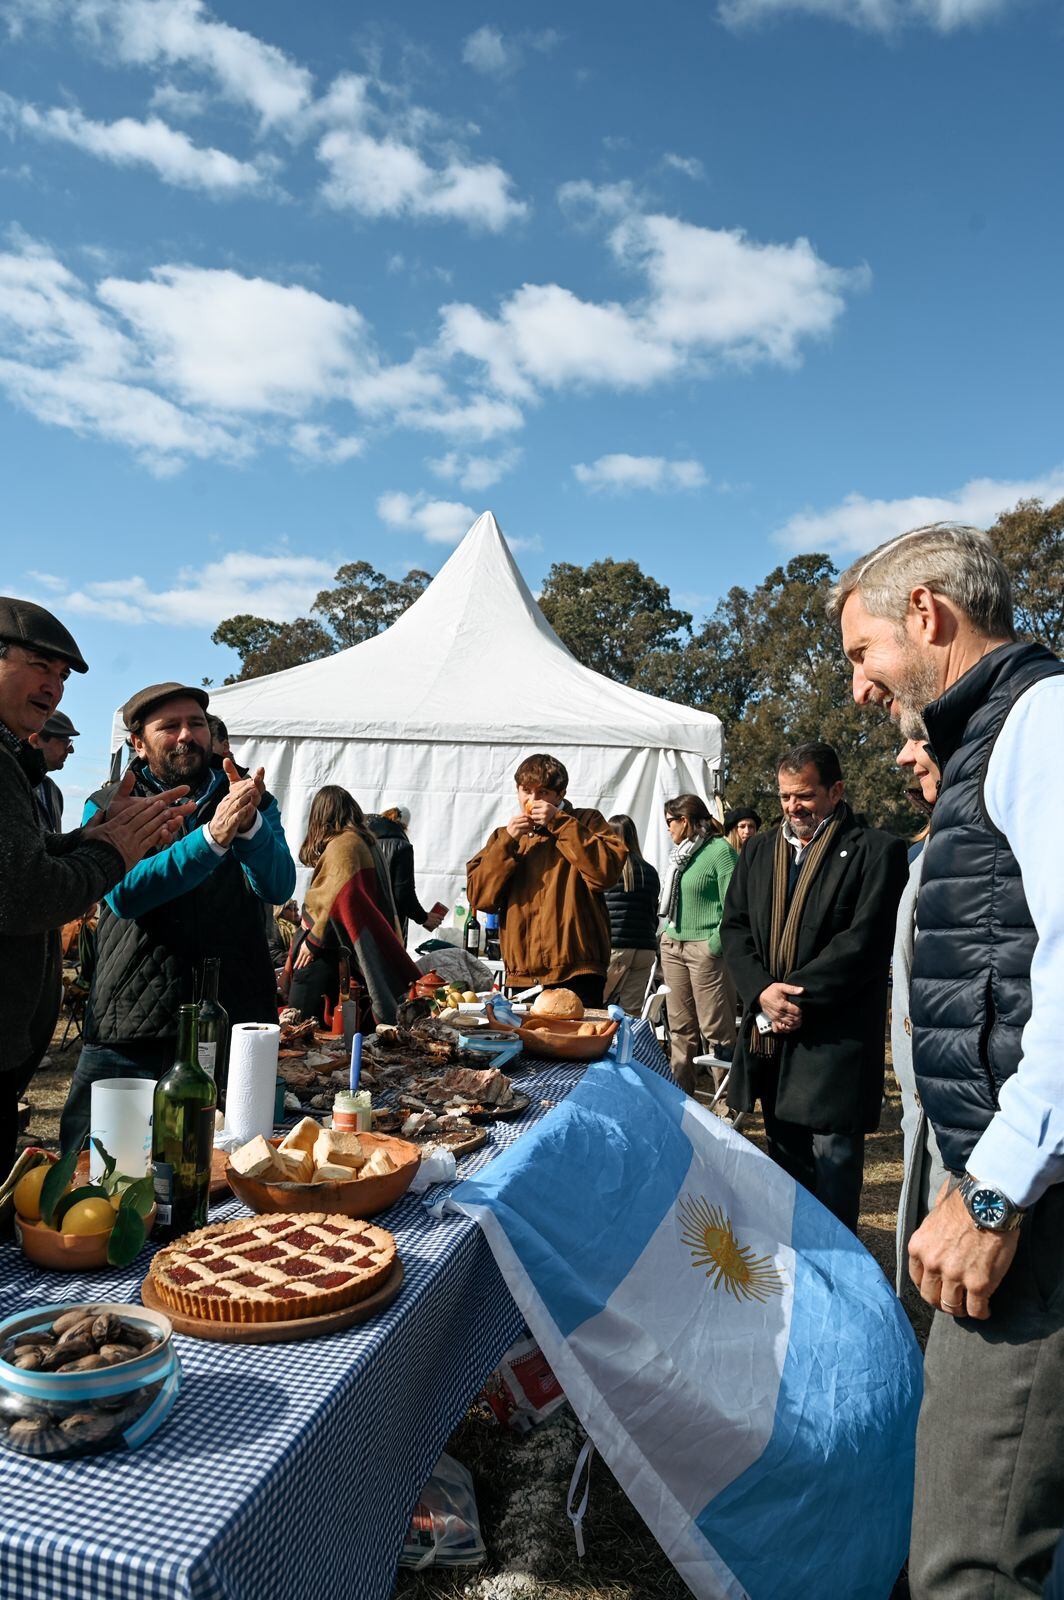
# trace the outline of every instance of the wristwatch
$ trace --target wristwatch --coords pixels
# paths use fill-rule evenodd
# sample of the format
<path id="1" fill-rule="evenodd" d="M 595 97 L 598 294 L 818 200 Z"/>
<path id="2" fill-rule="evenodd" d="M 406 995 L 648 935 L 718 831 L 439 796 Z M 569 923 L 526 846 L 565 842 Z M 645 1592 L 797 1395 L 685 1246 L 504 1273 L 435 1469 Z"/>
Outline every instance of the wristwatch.
<path id="1" fill-rule="evenodd" d="M 996 1233 L 1006 1233 L 1020 1227 L 1025 1211 L 1017 1206 L 1000 1190 L 985 1184 L 967 1172 L 958 1185 L 960 1196 L 976 1228 Z"/>

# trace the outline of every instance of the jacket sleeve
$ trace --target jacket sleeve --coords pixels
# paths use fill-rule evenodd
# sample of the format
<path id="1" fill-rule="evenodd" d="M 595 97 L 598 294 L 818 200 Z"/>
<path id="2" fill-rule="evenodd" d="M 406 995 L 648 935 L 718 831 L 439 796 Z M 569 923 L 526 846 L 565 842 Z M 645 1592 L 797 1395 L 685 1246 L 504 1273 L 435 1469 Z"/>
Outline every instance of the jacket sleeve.
<path id="1" fill-rule="evenodd" d="M 398 844 L 393 863 L 392 888 L 396 911 L 400 918 L 406 918 L 422 925 L 427 914 L 416 894 L 414 875 L 414 854 L 412 845 L 407 841 Z"/>
<path id="2" fill-rule="evenodd" d="M 888 839 L 882 848 L 869 849 L 852 920 L 813 959 L 787 975 L 785 981 L 804 987 L 805 994 L 797 999 L 801 1007 L 824 1008 L 852 998 L 855 989 L 864 985 L 871 971 L 885 971 L 894 940 L 898 904 L 908 877 L 907 849 L 901 839 Z"/>
<path id="3" fill-rule="evenodd" d="M 730 883 L 739 858 L 737 854 L 726 840 L 719 841 L 725 848 L 715 850 L 714 870 L 721 907 L 725 904 Z M 711 954 L 719 957 L 722 953 L 720 925 L 706 941 Z"/>
<path id="4" fill-rule="evenodd" d="M 481 851 L 467 862 L 467 895 L 470 905 L 485 910 L 498 910 L 505 898 L 508 886 L 516 870 L 519 858 L 517 841 L 512 838 L 503 827 L 494 831 Z"/>
<path id="5" fill-rule="evenodd" d="M 116 916 L 130 918 L 140 915 L 198 886 L 213 872 L 224 858 L 211 847 L 201 826 L 155 854 L 146 857 L 129 870 L 106 896 L 107 903 Z M 83 823 L 87 823 L 98 808 L 89 800 L 84 807 Z"/>
<path id="6" fill-rule="evenodd" d="M 279 808 L 272 796 L 259 812 L 263 826 L 256 830 L 253 838 L 237 835 L 232 844 L 233 851 L 253 892 L 262 900 L 272 905 L 282 904 L 289 899 L 295 887 L 296 871 L 283 829 Z"/>
<path id="7" fill-rule="evenodd" d="M 96 841 L 79 830 L 67 835 L 44 835 L 34 822 L 28 825 L 17 816 L 7 815 L 0 829 L 0 933 L 7 935 L 34 935 L 57 929 L 84 914 L 121 876 L 125 866 L 119 853 L 103 840 Z"/>
<path id="8" fill-rule="evenodd" d="M 573 812 L 558 810 L 547 825 L 554 838 L 560 853 L 564 856 L 593 890 L 603 891 L 616 883 L 622 874 L 627 854 L 627 846 L 596 811 L 589 814 L 595 821 L 581 821 Z"/>
<path id="9" fill-rule="evenodd" d="M 774 980 L 762 963 L 754 933 L 750 912 L 750 868 L 754 849 L 750 842 L 739 856 L 730 877 L 720 929 L 721 944 L 724 961 L 747 1010 L 758 1005 L 760 995 Z"/>

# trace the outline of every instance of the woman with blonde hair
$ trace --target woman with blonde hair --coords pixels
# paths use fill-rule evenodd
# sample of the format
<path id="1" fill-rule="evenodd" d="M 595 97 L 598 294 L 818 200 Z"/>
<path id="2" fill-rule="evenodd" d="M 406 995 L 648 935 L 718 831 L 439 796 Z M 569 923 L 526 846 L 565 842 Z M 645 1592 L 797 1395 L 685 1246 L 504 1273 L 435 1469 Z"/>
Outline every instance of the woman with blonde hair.
<path id="1" fill-rule="evenodd" d="M 604 892 L 611 932 L 611 955 L 605 981 L 604 1004 L 615 1004 L 634 1015 L 640 1012 L 657 952 L 658 908 L 660 881 L 655 869 L 642 855 L 638 833 L 633 819 L 624 813 L 607 818 L 609 828 L 621 837 L 629 850 L 621 878 Z"/>
<path id="2" fill-rule="evenodd" d="M 721 956 L 720 928 L 725 896 L 738 857 L 700 796 L 684 794 L 665 802 L 665 818 L 673 844 L 661 909 L 666 922 L 661 937 L 661 960 L 664 979 L 670 990 L 667 1003 L 673 1077 L 688 1095 L 694 1092 L 696 1076 L 693 1059 L 703 1051 L 724 1061 L 730 1060 L 736 1037 L 736 993 Z M 726 1068 L 712 1070 L 718 1087 Z"/>
<path id="3" fill-rule="evenodd" d="M 305 1014 L 323 1017 L 325 996 L 334 1004 L 339 992 L 339 968 L 342 951 L 349 952 L 353 976 L 361 982 L 372 1012 L 366 1023 L 394 1022 L 397 1002 L 419 974 L 402 946 L 388 876 L 359 803 L 342 786 L 324 786 L 314 797 L 299 861 L 314 872 L 304 901 L 300 934 L 293 949 L 293 976 L 289 1002 Z"/>
<path id="4" fill-rule="evenodd" d="M 751 807 L 738 807 L 727 811 L 724 816 L 723 823 L 725 838 L 738 855 L 748 840 L 756 835 L 762 826 L 760 815 Z"/>

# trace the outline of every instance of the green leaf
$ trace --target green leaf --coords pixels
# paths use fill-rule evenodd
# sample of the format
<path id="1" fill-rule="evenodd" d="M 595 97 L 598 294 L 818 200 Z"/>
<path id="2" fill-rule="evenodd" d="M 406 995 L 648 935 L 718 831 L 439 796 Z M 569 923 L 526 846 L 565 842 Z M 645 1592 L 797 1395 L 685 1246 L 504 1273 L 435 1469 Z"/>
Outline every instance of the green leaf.
<path id="1" fill-rule="evenodd" d="M 63 1154 L 52 1166 L 42 1185 L 40 1197 L 40 1207 L 42 1220 L 49 1226 L 54 1226 L 54 1212 L 59 1201 L 73 1177 L 81 1148 L 76 1147 Z"/>
<path id="2" fill-rule="evenodd" d="M 82 1185 L 75 1189 L 62 1194 L 56 1203 L 54 1213 L 54 1225 L 60 1229 L 64 1217 L 73 1205 L 83 1200 L 95 1197 L 109 1198 L 107 1190 L 99 1185 Z"/>
<path id="3" fill-rule="evenodd" d="M 127 1207 L 134 1209 L 140 1217 L 146 1218 L 155 1202 L 153 1174 L 148 1175 L 131 1183 L 123 1192 L 119 1207 L 120 1212 Z"/>
<path id="4" fill-rule="evenodd" d="M 104 1180 L 109 1179 L 116 1170 L 116 1161 L 107 1151 L 100 1140 L 92 1135 L 91 1142 L 104 1163 Z"/>
<path id="5" fill-rule="evenodd" d="M 125 1267 L 133 1261 L 143 1247 L 146 1239 L 146 1231 L 143 1219 L 134 1206 L 122 1204 L 116 1215 L 116 1220 L 109 1237 L 107 1256 L 109 1264 L 118 1267 Z"/>

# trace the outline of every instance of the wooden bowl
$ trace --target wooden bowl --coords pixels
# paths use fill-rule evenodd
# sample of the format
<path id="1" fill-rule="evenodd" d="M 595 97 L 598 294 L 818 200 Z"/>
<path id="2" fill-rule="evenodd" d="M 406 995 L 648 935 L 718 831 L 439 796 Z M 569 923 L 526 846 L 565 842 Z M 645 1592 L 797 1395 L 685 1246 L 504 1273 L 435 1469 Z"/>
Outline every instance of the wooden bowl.
<path id="1" fill-rule="evenodd" d="M 228 1166 L 225 1174 L 233 1192 L 252 1212 L 332 1212 L 355 1218 L 367 1218 L 381 1212 L 401 1198 L 409 1186 L 421 1160 L 421 1151 L 411 1142 L 383 1134 L 359 1133 L 358 1138 L 368 1155 L 382 1148 L 399 1164 L 394 1172 L 365 1179 L 354 1177 L 348 1181 L 304 1184 L 248 1178 Z"/>
<path id="2" fill-rule="evenodd" d="M 529 1015 L 516 1030 L 495 1018 L 493 1010 L 489 1004 L 487 1014 L 489 1026 L 517 1033 L 529 1054 L 555 1059 L 579 1062 L 589 1062 L 603 1058 L 609 1050 L 619 1025 L 617 1021 L 595 1024 L 599 1031 L 592 1035 L 579 1035 L 579 1028 L 584 1025 L 584 1019 L 560 1019 Z"/>
<path id="3" fill-rule="evenodd" d="M 109 1232 L 82 1236 L 61 1233 L 40 1223 L 16 1217 L 15 1224 L 16 1236 L 27 1258 L 46 1270 L 77 1272 L 97 1270 L 110 1267 L 107 1257 Z M 145 1221 L 146 1232 L 149 1236 L 156 1217 L 156 1208 L 154 1204 Z"/>

